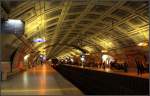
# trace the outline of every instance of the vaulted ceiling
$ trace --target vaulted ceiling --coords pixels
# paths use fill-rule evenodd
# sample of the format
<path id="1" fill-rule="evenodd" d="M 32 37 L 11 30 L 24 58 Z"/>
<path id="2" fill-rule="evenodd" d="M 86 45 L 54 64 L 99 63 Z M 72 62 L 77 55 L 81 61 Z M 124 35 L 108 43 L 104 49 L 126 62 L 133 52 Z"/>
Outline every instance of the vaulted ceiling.
<path id="1" fill-rule="evenodd" d="M 29 42 L 32 43 L 33 47 L 49 57 L 55 57 L 53 56 L 59 57 L 69 55 L 75 55 L 80 54 L 80 51 L 76 50 L 81 48 L 89 52 L 93 52 L 105 49 L 106 50 L 116 49 L 131 46 L 137 45 L 138 43 L 148 41 L 149 26 L 148 5 L 149 4 L 148 0 L 140 0 L 134 1 L 128 0 L 33 0 L 15 1 L 7 0 L 7 2 L 3 2 L 3 5 L 9 14 L 9 18 L 20 19 L 24 20 L 26 25 L 25 26 L 25 33 L 24 35 Z M 47 41 L 43 43 L 36 43 L 32 41 L 37 38 L 43 38 Z"/>

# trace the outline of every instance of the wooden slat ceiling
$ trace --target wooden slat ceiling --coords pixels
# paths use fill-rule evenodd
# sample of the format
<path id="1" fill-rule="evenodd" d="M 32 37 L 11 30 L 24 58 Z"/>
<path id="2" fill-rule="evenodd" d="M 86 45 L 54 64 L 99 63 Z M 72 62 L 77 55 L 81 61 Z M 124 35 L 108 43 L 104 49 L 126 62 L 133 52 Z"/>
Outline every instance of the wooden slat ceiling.
<path id="1" fill-rule="evenodd" d="M 18 18 L 24 20 L 26 24 L 25 28 L 25 34 L 28 40 L 32 41 L 34 38 L 41 37 L 46 38 L 46 43 L 36 44 L 33 42 L 35 48 L 46 48 L 46 53 L 48 57 L 59 56 L 64 56 L 66 53 L 70 55 L 78 53 L 72 47 L 66 46 L 67 44 L 79 46 L 82 48 L 87 48 L 88 51 L 92 50 L 97 51 L 97 49 L 106 49 L 108 50 L 118 48 L 122 48 L 128 46 L 137 45 L 139 42 L 148 41 L 149 20 L 148 13 L 148 0 L 126 1 L 128 0 L 69 0 L 27 0 L 21 3 L 19 1 L 18 5 L 13 6 L 8 17 L 13 18 Z M 14 5 L 14 1 L 10 1 L 10 5 L 12 2 Z M 82 45 L 78 43 L 82 41 Z"/>

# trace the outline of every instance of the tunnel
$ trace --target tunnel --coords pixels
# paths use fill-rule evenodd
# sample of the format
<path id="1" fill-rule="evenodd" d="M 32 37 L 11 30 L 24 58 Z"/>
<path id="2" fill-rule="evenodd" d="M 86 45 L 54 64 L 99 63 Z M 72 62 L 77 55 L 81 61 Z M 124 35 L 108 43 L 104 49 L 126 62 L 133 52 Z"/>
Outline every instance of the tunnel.
<path id="1" fill-rule="evenodd" d="M 1 22 L 0 45 L 0 74 L 1 90 L 0 94 L 3 96 L 11 95 L 15 96 L 20 95 L 18 96 L 28 95 L 26 96 L 35 95 L 43 96 L 48 95 L 73 95 L 77 96 L 84 95 L 149 95 L 149 8 L 150 4 L 149 0 L 1 0 Z"/>

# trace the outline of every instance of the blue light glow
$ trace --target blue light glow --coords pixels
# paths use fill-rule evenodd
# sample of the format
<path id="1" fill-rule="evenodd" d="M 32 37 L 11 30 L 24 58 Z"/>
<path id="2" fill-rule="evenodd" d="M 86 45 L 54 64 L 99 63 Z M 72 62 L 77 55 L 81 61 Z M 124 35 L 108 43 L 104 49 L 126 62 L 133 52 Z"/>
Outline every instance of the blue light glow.
<path id="1" fill-rule="evenodd" d="M 37 38 L 37 39 L 32 40 L 35 42 L 43 42 L 47 41 L 41 38 Z"/>

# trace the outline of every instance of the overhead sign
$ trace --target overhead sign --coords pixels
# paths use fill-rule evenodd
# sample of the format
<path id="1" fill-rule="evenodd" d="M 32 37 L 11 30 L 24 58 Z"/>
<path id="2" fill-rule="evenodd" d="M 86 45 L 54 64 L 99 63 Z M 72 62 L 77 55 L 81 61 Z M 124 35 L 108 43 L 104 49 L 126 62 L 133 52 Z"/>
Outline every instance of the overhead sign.
<path id="1" fill-rule="evenodd" d="M 4 20 L 2 18 L 1 25 L 2 34 L 13 34 L 17 36 L 22 36 L 24 33 L 24 28 L 25 30 L 24 25 L 25 25 L 23 21 L 15 19 L 12 19 Z"/>

